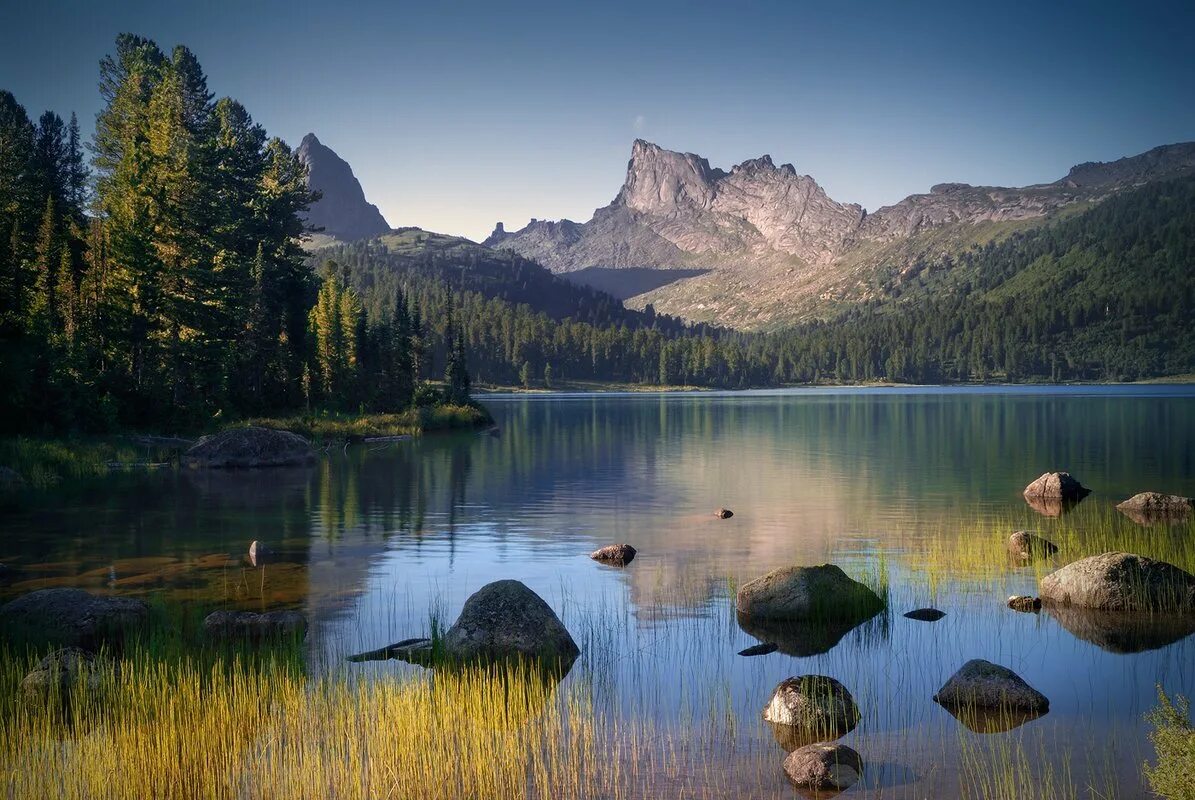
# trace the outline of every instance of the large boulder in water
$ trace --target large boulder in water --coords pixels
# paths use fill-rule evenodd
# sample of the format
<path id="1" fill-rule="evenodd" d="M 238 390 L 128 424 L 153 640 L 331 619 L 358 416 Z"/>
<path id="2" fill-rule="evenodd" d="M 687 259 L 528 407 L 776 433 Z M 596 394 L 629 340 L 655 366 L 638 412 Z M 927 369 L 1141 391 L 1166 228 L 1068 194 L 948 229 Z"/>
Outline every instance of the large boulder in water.
<path id="1" fill-rule="evenodd" d="M 792 751 L 783 763 L 783 770 L 790 781 L 800 789 L 814 790 L 816 797 L 829 797 L 824 792 L 836 793 L 847 789 L 857 783 L 863 772 L 862 758 L 855 750 L 845 745 L 822 742 L 808 745 Z"/>
<path id="2" fill-rule="evenodd" d="M 1195 576 L 1169 563 L 1129 553 L 1111 552 L 1073 562 L 1042 578 L 1040 582 L 1040 595 L 1047 606 L 1052 603 L 1109 611 L 1144 612 L 1195 612 Z"/>
<path id="3" fill-rule="evenodd" d="M 1143 524 L 1183 519 L 1189 517 L 1195 509 L 1195 499 L 1187 497 L 1151 492 L 1142 492 L 1117 505 L 1117 509 L 1134 521 Z"/>
<path id="4" fill-rule="evenodd" d="M 967 662 L 947 681 L 933 698 L 935 702 L 951 709 L 1005 709 L 1044 713 L 1050 708 L 1048 699 L 1008 668 L 980 659 L 974 659 Z"/>
<path id="5" fill-rule="evenodd" d="M 883 601 L 868 587 L 850 578 L 837 566 L 829 564 L 818 566 L 795 566 L 776 570 L 742 585 L 738 590 L 736 604 L 740 617 L 750 620 L 768 619 L 859 620 L 871 617 L 883 608 Z"/>
<path id="6" fill-rule="evenodd" d="M 144 601 L 129 598 L 98 596 L 79 589 L 69 588 L 53 588 L 35 591 L 17 598 L 0 607 L 0 627 L 6 635 L 68 646 L 92 647 L 104 641 L 119 642 L 131 630 L 142 626 L 148 621 L 149 609 Z"/>
<path id="7" fill-rule="evenodd" d="M 825 741 L 835 739 L 852 730 L 859 721 L 860 715 L 857 705 L 847 688 L 834 678 L 821 675 L 804 675 L 788 678 L 777 685 L 762 715 L 766 721 L 795 729 L 809 735 L 813 741 Z"/>
<path id="8" fill-rule="evenodd" d="M 1024 489 L 1023 494 L 1026 498 L 1043 498 L 1076 501 L 1089 494 L 1090 490 L 1082 486 L 1078 480 L 1066 472 L 1047 472 L 1032 482 Z"/>
<path id="9" fill-rule="evenodd" d="M 539 595 L 518 580 L 501 580 L 486 585 L 468 598 L 457 620 L 444 635 L 443 648 L 446 656 L 454 661 L 473 662 L 487 662 L 516 658 L 526 658 L 550 665 L 571 666 L 580 651 L 570 634 L 550 607 Z"/>
<path id="10" fill-rule="evenodd" d="M 292 432 L 252 426 L 229 429 L 217 434 L 203 437 L 184 454 L 183 460 L 187 466 L 199 468 L 257 468 L 311 465 L 315 460 L 315 455 L 309 442 L 304 438 Z"/>

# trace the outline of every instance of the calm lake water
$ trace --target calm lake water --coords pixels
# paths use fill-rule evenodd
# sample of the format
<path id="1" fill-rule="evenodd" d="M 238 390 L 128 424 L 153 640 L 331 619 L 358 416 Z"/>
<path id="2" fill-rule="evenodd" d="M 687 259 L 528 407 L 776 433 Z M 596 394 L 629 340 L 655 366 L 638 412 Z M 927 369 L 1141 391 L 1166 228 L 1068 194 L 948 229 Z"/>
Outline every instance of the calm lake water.
<path id="1" fill-rule="evenodd" d="M 1195 638 L 1180 631 L 1162 641 L 1128 642 L 1049 615 L 1012 613 L 1003 603 L 1009 594 L 1035 593 L 1038 571 L 1008 566 L 996 579 L 970 579 L 953 559 L 980 530 L 1032 528 L 1046 536 L 1098 526 L 1135 531 L 1112 506 L 1140 490 L 1195 495 L 1195 387 L 1136 386 L 981 389 L 810 390 L 722 394 L 486 396 L 501 435 L 456 435 L 330 451 L 313 470 L 225 474 L 178 471 L 119 475 L 66 487 L 0 515 L 0 562 L 11 566 L 0 599 L 57 584 L 240 608 L 302 607 L 314 623 L 309 642 L 313 667 L 387 676 L 420 669 L 394 661 L 345 666 L 342 656 L 427 632 L 433 616 L 451 624 L 467 595 L 495 578 L 519 578 L 544 597 L 570 628 L 584 653 L 564 681 L 585 686 L 598 706 L 621 718 L 648 718 L 666 731 L 702 731 L 700 751 L 676 756 L 716 763 L 747 795 L 790 796 L 779 767 L 785 751 L 759 714 L 776 683 L 794 674 L 835 676 L 853 692 L 864 718 L 843 740 L 861 753 L 868 767 L 855 797 L 953 797 L 983 779 L 985 759 L 1002 757 L 1079 788 L 1074 796 L 1143 797 L 1141 764 L 1152 756 L 1143 715 L 1156 704 L 1156 687 L 1195 696 Z M 781 566 L 829 562 L 890 586 L 888 614 L 816 641 L 781 642 L 789 652 L 744 659 L 735 652 L 759 641 L 737 625 L 732 600 L 736 584 Z M 1007 732 L 975 733 L 930 700 L 941 683 L 971 657 L 1011 667 L 1051 700 L 1050 713 Z M 1028 482 L 1046 470 L 1068 470 L 1095 492 L 1067 515 L 1046 518 L 1027 506 L 1020 493 Z M 640 550 L 635 562 L 621 569 L 596 565 L 586 554 L 600 545 L 626 541 Z M 280 551 L 279 562 L 253 569 L 243 555 L 256 538 Z M 904 619 L 902 612 L 928 604 L 948 612 L 932 625 Z M 1190 523 L 1152 531 L 1158 538 L 1195 536 Z M 729 521 L 712 517 L 719 505 L 735 510 Z"/>

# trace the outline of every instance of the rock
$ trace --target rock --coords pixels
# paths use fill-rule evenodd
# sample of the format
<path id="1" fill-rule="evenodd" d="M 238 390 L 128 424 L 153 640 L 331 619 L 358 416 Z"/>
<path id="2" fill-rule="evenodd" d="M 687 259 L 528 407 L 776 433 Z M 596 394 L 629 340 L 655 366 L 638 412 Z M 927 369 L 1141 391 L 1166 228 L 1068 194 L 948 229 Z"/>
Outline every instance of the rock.
<path id="1" fill-rule="evenodd" d="M 384 235 L 390 231 L 390 227 L 376 206 L 367 202 L 365 195 L 349 164 L 318 140 L 314 133 L 309 133 L 302 140 L 295 152 L 296 157 L 308 168 L 307 187 L 321 193 L 323 197 L 311 205 L 306 215 L 308 225 L 323 229 L 321 233 L 343 241 L 350 241 Z"/>
<path id="2" fill-rule="evenodd" d="M 264 566 L 270 559 L 271 553 L 270 549 L 260 542 L 255 539 L 250 545 L 248 552 L 249 561 L 253 567 Z"/>
<path id="3" fill-rule="evenodd" d="M 1112 552 L 1079 560 L 1043 577 L 1040 582 L 1040 596 L 1047 605 L 1051 603 L 1112 611 L 1157 612 L 1195 612 L 1195 576 L 1169 563 L 1129 553 Z"/>
<path id="4" fill-rule="evenodd" d="M 942 687 L 933 699 L 942 706 L 958 709 L 962 708 L 1015 709 L 1045 713 L 1049 707 L 1048 699 L 1008 668 L 980 659 L 974 659 L 964 664 Z"/>
<path id="5" fill-rule="evenodd" d="M 935 622 L 947 615 L 942 611 L 935 608 L 919 608 L 906 613 L 903 616 L 909 619 L 926 622 Z"/>
<path id="6" fill-rule="evenodd" d="M 1021 530 L 1013 533 L 1008 539 L 1008 552 L 1013 558 L 1023 561 L 1029 561 L 1051 556 L 1058 551 L 1057 545 L 1032 532 Z"/>
<path id="7" fill-rule="evenodd" d="M 840 791 L 847 789 L 857 783 L 862 775 L 863 767 L 861 756 L 853 749 L 842 744 L 814 743 L 794 750 L 783 760 L 784 773 L 795 786 L 806 789 Z"/>
<path id="8" fill-rule="evenodd" d="M 301 436 L 288 431 L 249 426 L 229 429 L 217 434 L 203 437 L 184 454 L 183 461 L 188 466 L 198 468 L 258 468 L 308 465 L 314 463 L 315 455 L 309 442 Z"/>
<path id="9" fill-rule="evenodd" d="M 760 644 L 748 647 L 738 652 L 739 656 L 749 657 L 766 655 L 778 650 L 779 646 L 775 643 L 762 643 Z"/>
<path id="10" fill-rule="evenodd" d="M 1023 596 L 1015 595 L 1009 597 L 1007 601 L 1008 607 L 1019 612 L 1038 612 L 1042 607 L 1042 602 L 1040 598 L 1029 596 Z"/>
<path id="11" fill-rule="evenodd" d="M 1195 499 L 1187 497 L 1150 492 L 1142 492 L 1115 506 L 1119 511 L 1140 524 L 1148 524 L 1188 518 L 1195 509 Z"/>
<path id="12" fill-rule="evenodd" d="M 1075 637 L 1089 642 L 1106 651 L 1118 654 L 1129 654 L 1162 648 L 1186 638 L 1195 632 L 1195 615 L 1187 613 L 1148 613 L 1117 611 L 1107 611 L 1050 603 L 1045 612 Z"/>
<path id="13" fill-rule="evenodd" d="M 53 651 L 41 660 L 33 670 L 26 675 L 20 683 L 19 690 L 22 701 L 32 708 L 43 706 L 49 701 L 54 700 L 64 704 L 68 701 L 72 691 L 83 686 L 88 693 L 96 692 L 102 685 L 103 675 L 102 665 L 94 653 L 77 647 L 68 647 Z"/>
<path id="14" fill-rule="evenodd" d="M 814 735 L 821 741 L 833 740 L 852 730 L 859 721 L 860 713 L 849 691 L 839 682 L 831 677 L 819 675 L 804 675 L 786 679 L 776 687 L 770 700 L 763 710 L 763 718 L 769 722 L 795 728 L 802 734 Z"/>
<path id="15" fill-rule="evenodd" d="M 740 615 L 752 620 L 767 619 L 861 620 L 872 616 L 883 608 L 883 601 L 867 586 L 851 579 L 837 566 L 830 564 L 812 567 L 795 566 L 779 569 L 744 584 L 738 589 L 736 605 Z"/>
<path id="16" fill-rule="evenodd" d="M 501 580 L 486 585 L 468 598 L 457 620 L 444 636 L 443 643 L 446 656 L 455 661 L 486 662 L 515 658 L 527 658 L 547 664 L 557 664 L 567 669 L 581 652 L 570 634 L 553 611 L 539 595 L 517 580 Z"/>
<path id="17" fill-rule="evenodd" d="M 301 612 L 290 610 L 282 610 L 263 613 L 243 611 L 214 611 L 204 619 L 203 627 L 205 635 L 214 639 L 260 641 L 270 639 L 301 638 L 305 635 L 307 627 L 306 617 Z"/>
<path id="18" fill-rule="evenodd" d="M 731 510 L 724 508 L 718 508 L 714 513 L 715 516 L 720 519 L 727 519 L 733 517 L 733 513 Z"/>
<path id="19" fill-rule="evenodd" d="M 432 661 L 432 653 L 433 643 L 431 639 L 423 637 L 415 637 L 406 639 L 376 650 L 364 652 L 347 657 L 347 661 L 354 662 L 395 659 L 416 663 L 430 665 Z"/>
<path id="20" fill-rule="evenodd" d="M 617 565 L 625 565 L 630 563 L 635 557 L 637 552 L 635 548 L 629 544 L 623 543 L 619 544 L 614 544 L 603 547 L 590 554 L 591 559 Z"/>
<path id="21" fill-rule="evenodd" d="M 27 485 L 20 473 L 8 467 L 0 466 L 0 493 L 21 490 Z"/>
<path id="22" fill-rule="evenodd" d="M 148 620 L 149 608 L 143 601 L 129 598 L 98 596 L 75 588 L 52 588 L 35 591 L 17 598 L 0 607 L 0 627 L 8 635 L 67 646 L 93 647 L 103 642 L 119 643 L 127 633 L 144 625 Z"/>
<path id="23" fill-rule="evenodd" d="M 1055 498 L 1063 500 L 1079 500 L 1091 492 L 1081 485 L 1078 480 L 1066 472 L 1047 472 L 1032 482 L 1024 489 L 1023 494 L 1026 498 Z"/>

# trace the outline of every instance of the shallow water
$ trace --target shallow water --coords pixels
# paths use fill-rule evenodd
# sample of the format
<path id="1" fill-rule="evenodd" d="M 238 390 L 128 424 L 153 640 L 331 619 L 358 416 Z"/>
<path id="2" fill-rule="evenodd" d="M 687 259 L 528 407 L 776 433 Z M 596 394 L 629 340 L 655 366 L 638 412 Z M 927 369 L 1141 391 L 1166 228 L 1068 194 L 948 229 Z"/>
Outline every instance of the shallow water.
<path id="1" fill-rule="evenodd" d="M 1156 702 L 1156 686 L 1195 695 L 1195 638 L 1182 629 L 1153 640 L 1099 630 L 1091 621 L 1011 612 L 1002 602 L 1011 593 L 1034 593 L 1039 569 L 1006 567 L 982 579 L 951 568 L 950 548 L 964 551 L 977 530 L 1034 528 L 1048 537 L 1091 525 L 1133 531 L 1112 505 L 1141 490 L 1195 495 L 1195 387 L 1139 386 L 982 389 L 821 390 L 719 394 L 485 397 L 501 435 L 456 435 L 330 451 L 313 470 L 222 474 L 183 471 L 120 475 L 64 487 L 0 518 L 0 562 L 10 566 L 0 597 L 59 584 L 242 608 L 303 607 L 314 621 L 309 647 L 318 668 L 386 675 L 420 669 L 393 661 L 346 667 L 341 656 L 428 632 L 432 616 L 450 624 L 467 596 L 489 580 L 517 577 L 542 595 L 563 618 L 584 651 L 565 683 L 586 688 L 599 708 L 623 719 L 643 718 L 692 740 L 675 764 L 716 763 L 734 795 L 789 793 L 779 767 L 785 753 L 759 714 L 776 683 L 791 675 L 814 673 L 835 676 L 853 692 L 864 717 L 844 738 L 868 763 L 857 797 L 948 797 L 974 793 L 992 758 L 1079 788 L 1056 796 L 1139 797 L 1145 792 L 1139 766 L 1152 756 L 1142 717 Z M 735 652 L 759 641 L 740 628 L 733 613 L 733 586 L 778 566 L 835 562 L 856 578 L 890 583 L 890 611 L 854 629 L 780 642 L 783 652 L 747 659 Z M 942 683 L 969 658 L 985 658 L 1013 669 L 1051 700 L 1050 713 L 1003 733 L 974 733 L 930 700 Z M 1095 492 L 1062 518 L 1044 517 L 1026 505 L 1019 491 L 1042 471 L 1068 469 Z M 623 569 L 596 565 L 586 554 L 600 545 L 625 541 L 639 549 L 639 557 Z M 254 538 L 272 545 L 276 562 L 254 569 L 243 556 Z M 936 624 L 906 620 L 901 613 L 930 604 L 948 613 Z M 1155 537 L 1190 537 L 1195 531 L 1187 523 L 1154 530 Z M 712 516 L 720 505 L 735 510 L 728 521 Z"/>

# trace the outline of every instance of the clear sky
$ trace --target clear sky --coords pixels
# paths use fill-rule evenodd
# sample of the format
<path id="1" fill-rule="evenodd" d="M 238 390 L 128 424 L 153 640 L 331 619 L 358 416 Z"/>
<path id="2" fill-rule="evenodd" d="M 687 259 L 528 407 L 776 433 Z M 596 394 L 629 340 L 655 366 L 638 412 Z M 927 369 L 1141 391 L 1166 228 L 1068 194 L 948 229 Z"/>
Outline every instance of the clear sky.
<path id="1" fill-rule="evenodd" d="M 764 153 L 814 176 L 835 199 L 875 209 L 943 181 L 1015 185 L 1054 180 L 1076 162 L 1113 159 L 1168 142 L 1195 140 L 1195 3 L 1019 2 L 684 2 L 501 3 L 497 2 L 223 2 L 75 2 L 0 0 L 0 81 L 31 113 L 76 111 L 88 130 L 98 109 L 97 64 L 122 30 L 149 36 L 165 49 L 182 42 L 198 53 L 214 93 L 238 98 L 268 130 L 295 145 L 310 130 L 347 160 L 391 225 L 410 225 L 482 239 L 498 219 L 515 229 L 532 217 L 586 219 L 618 192 L 634 137 L 703 155 L 722 168 Z"/>

